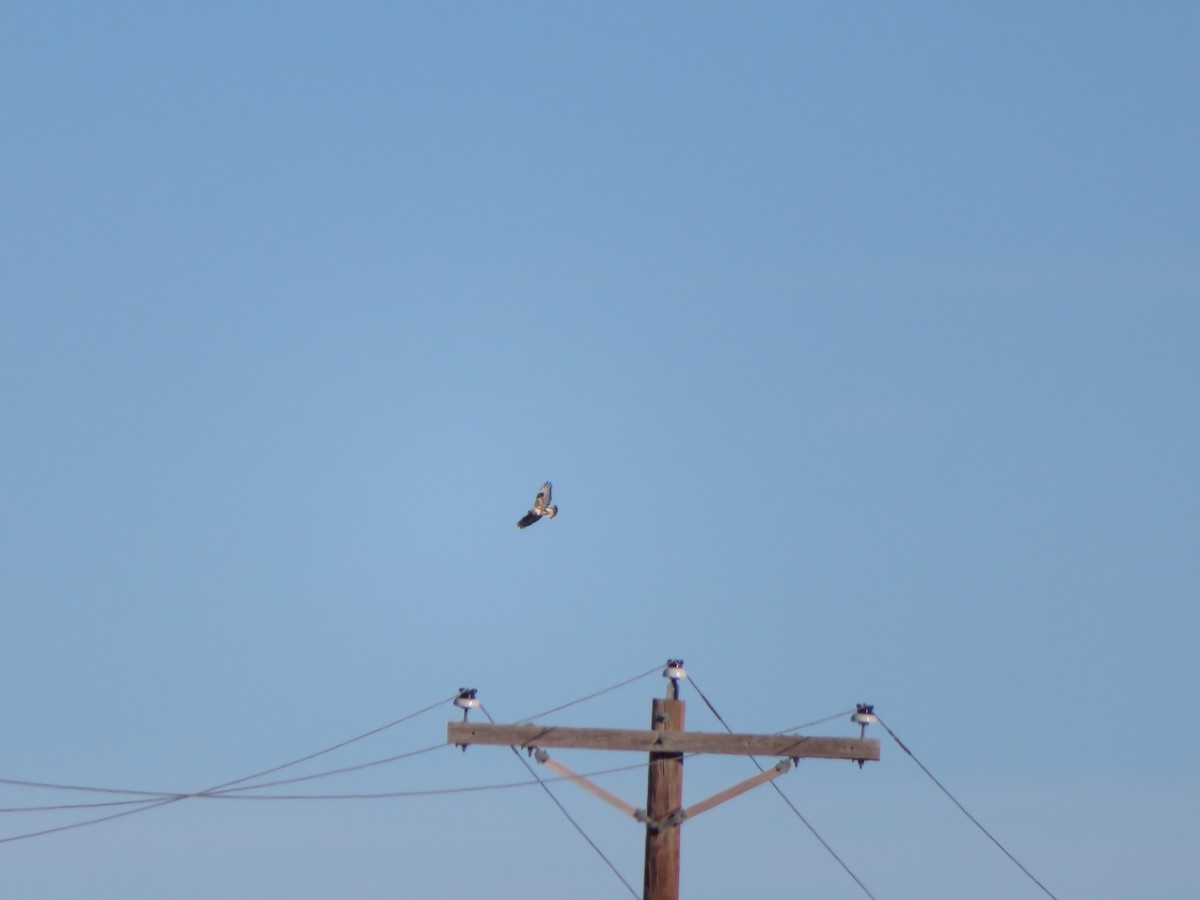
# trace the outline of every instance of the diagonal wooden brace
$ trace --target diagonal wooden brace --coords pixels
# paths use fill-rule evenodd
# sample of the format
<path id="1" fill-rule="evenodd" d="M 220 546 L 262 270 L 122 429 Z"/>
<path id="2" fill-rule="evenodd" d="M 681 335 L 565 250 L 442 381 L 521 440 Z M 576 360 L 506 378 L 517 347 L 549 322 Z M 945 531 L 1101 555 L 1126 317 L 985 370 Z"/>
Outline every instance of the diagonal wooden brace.
<path id="1" fill-rule="evenodd" d="M 766 770 L 755 776 L 684 809 L 677 810 L 669 816 L 665 824 L 670 825 L 679 825 L 684 821 L 771 780 L 789 771 L 792 767 L 792 761 L 785 759 L 772 768 Z"/>
<path id="2" fill-rule="evenodd" d="M 613 794 L 591 781 L 586 777 L 575 772 L 553 759 L 544 750 L 538 749 L 535 754 L 535 759 L 560 776 L 576 784 L 580 787 L 629 816 L 643 822 L 647 821 L 645 812 L 632 806 Z"/>

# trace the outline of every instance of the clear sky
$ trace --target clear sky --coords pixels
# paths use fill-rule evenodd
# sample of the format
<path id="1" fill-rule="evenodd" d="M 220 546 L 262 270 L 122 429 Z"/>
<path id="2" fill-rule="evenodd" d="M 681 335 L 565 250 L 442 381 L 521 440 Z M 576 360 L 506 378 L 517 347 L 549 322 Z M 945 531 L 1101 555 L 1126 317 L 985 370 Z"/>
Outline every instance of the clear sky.
<path id="1" fill-rule="evenodd" d="M 6 2 L 0 9 L 0 649 L 3 779 L 187 793 L 246 776 L 368 731 L 472 686 L 498 721 L 515 721 L 679 658 L 737 731 L 776 731 L 870 702 L 916 755 L 1059 898 L 1180 898 L 1200 895 L 1196 716 L 1200 386 L 1200 16 L 1194 3 L 159 4 Z M 540 790 L 527 788 L 420 798 L 285 801 L 192 799 L 115 821 L 0 845 L 5 896 L 25 898 L 621 898 L 628 892 Z M 880 730 L 880 764 L 807 761 L 779 782 L 809 822 L 879 899 L 1042 896 Z M 684 825 L 683 886 L 687 898 L 865 896 L 768 787 Z M 449 749 L 288 788 L 293 793 L 375 793 L 507 783 L 530 777 L 505 748 Z M 313 773 L 435 746 L 457 711 L 448 705 L 278 776 Z M 556 794 L 618 868 L 640 888 L 641 828 L 569 785 Z M 548 718 L 560 724 L 643 728 L 664 681 L 657 674 Z M 689 760 L 684 798 L 694 802 L 755 772 L 745 759 Z M 126 808 L 0 814 L 3 838 Z M 5 787 L 3 808 L 112 801 L 102 795 Z M 521 532 L 514 527 L 543 480 L 553 480 L 560 516 Z M 637 755 L 559 752 L 580 772 L 639 762 Z M 603 782 L 643 806 L 643 772 Z M 687 689 L 689 729 L 720 727 Z M 855 734 L 844 715 L 811 733 Z"/>

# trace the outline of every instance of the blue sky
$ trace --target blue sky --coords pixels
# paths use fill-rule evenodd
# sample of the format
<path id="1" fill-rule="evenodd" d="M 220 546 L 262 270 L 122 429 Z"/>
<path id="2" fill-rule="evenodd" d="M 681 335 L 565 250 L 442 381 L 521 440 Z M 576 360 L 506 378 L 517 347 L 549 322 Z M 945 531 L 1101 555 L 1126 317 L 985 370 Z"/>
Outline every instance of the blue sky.
<path id="1" fill-rule="evenodd" d="M 0 778 L 179 792 L 200 790 L 324 748 L 474 685 L 498 721 L 528 716 L 679 657 L 735 729 L 770 732 L 871 702 L 914 752 L 1058 897 L 1186 897 L 1200 891 L 1194 725 L 1186 700 L 1196 681 L 1200 333 L 1198 15 L 1192 4 L 721 4 L 315 5 L 9 4 L 0 13 L 0 270 L 0 530 L 0 668 L 6 736 Z M 1 845 L 9 893 L 26 898 L 499 896 L 609 898 L 629 895 L 537 788 L 411 799 L 344 801 L 192 800 L 99 825 Z M 877 898 L 1041 896 L 883 734 L 883 761 L 864 768 L 809 760 L 779 784 Z M 771 791 L 763 788 L 685 825 L 684 896 L 864 896 Z M 382 792 L 506 783 L 529 777 L 505 749 L 446 750 L 296 787 L 309 792 Z M 557 795 L 629 880 L 641 885 L 639 826 L 566 786 Z M 303 775 L 436 745 L 456 711 L 449 705 L 299 769 Z M 561 724 L 641 728 L 664 684 L 656 675 L 552 717 Z M 685 796 L 697 800 L 754 773 L 743 759 L 689 761 Z M 553 479 L 560 517 L 521 533 L 513 527 L 543 480 Z M 3 813 L 3 837 L 89 818 L 87 811 Z M 96 801 L 96 796 L 9 787 L 0 807 Z M 639 761 L 633 756 L 562 752 L 580 772 Z M 633 771 L 604 783 L 641 806 L 645 776 Z M 689 728 L 720 727 L 691 692 Z M 852 734 L 842 718 L 817 733 Z"/>

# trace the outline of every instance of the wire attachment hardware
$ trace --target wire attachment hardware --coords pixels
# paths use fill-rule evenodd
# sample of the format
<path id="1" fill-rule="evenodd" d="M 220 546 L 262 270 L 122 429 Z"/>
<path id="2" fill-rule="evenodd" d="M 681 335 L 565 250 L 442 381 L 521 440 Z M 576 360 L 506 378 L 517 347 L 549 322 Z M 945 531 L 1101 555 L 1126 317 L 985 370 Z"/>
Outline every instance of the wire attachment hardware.
<path id="1" fill-rule="evenodd" d="M 679 700 L 679 680 L 688 678 L 683 659 L 669 659 L 663 672 L 663 677 L 671 680 L 669 699 Z"/>
<path id="2" fill-rule="evenodd" d="M 479 708 L 480 702 L 476 697 L 477 693 L 477 689 L 460 688 L 458 695 L 453 701 L 455 706 L 463 709 L 464 721 L 467 721 L 467 716 L 470 709 Z"/>
<path id="3" fill-rule="evenodd" d="M 878 717 L 873 713 L 874 705 L 859 703 L 854 714 L 850 717 L 852 722 L 860 725 L 860 740 L 865 737 L 865 728 L 870 724 L 874 724 L 878 722 Z M 857 760 L 860 769 L 864 766 L 865 760 Z"/>
<path id="4" fill-rule="evenodd" d="M 453 702 L 455 706 L 463 710 L 463 722 L 467 723 L 469 710 L 480 707 L 481 703 L 476 697 L 477 689 L 459 687 L 458 693 Z M 457 744 L 465 754 L 467 747 L 466 744 Z"/>
<path id="5" fill-rule="evenodd" d="M 861 726 L 860 735 L 860 740 L 865 736 L 865 729 L 868 724 L 874 724 L 878 722 L 878 719 L 873 712 L 875 706 L 861 703 L 857 705 L 856 711 L 851 717 L 851 721 Z"/>

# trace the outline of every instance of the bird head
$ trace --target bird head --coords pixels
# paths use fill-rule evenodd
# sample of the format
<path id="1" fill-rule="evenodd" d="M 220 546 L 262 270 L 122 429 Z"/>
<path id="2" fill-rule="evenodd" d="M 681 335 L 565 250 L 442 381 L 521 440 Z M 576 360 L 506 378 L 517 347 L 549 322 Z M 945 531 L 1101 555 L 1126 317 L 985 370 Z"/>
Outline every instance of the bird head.
<path id="1" fill-rule="evenodd" d="M 558 510 L 556 505 L 552 505 L 547 507 L 544 513 L 547 518 L 554 518 L 556 515 Z"/>

